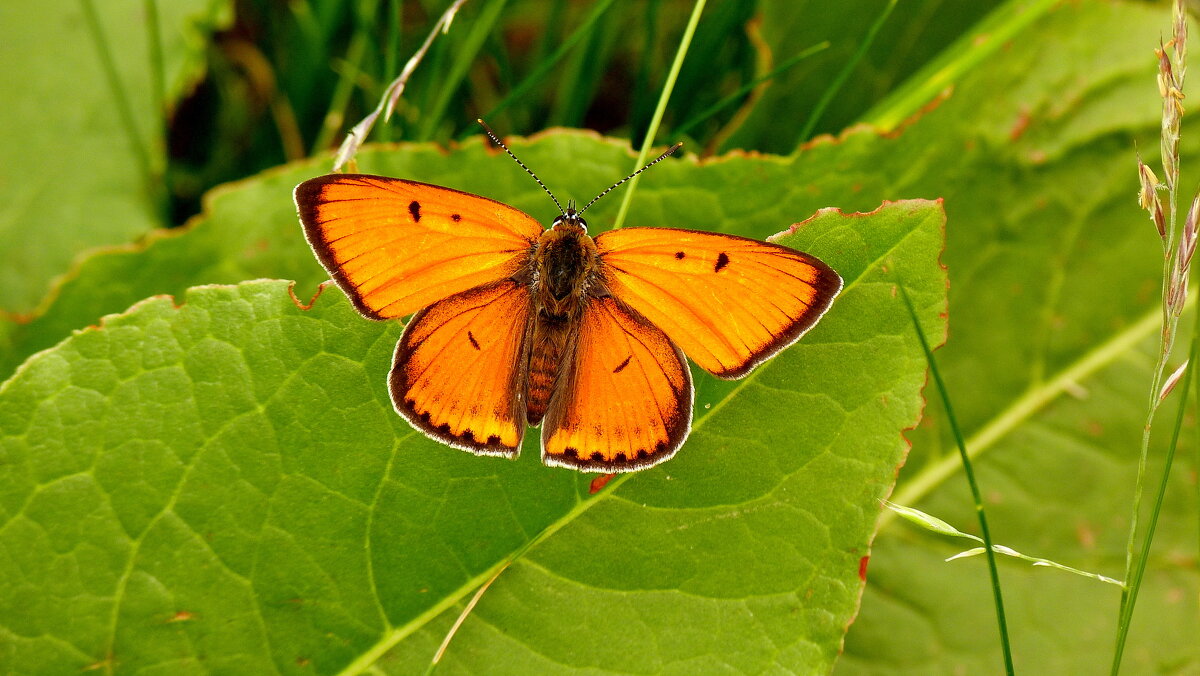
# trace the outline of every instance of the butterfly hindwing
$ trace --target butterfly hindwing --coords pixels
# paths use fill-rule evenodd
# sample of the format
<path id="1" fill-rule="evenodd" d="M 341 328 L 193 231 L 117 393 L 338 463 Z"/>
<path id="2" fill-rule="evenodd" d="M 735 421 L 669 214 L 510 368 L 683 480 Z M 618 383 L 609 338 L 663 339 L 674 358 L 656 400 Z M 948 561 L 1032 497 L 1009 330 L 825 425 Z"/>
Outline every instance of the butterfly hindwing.
<path id="1" fill-rule="evenodd" d="M 572 348 L 568 349 L 543 423 L 542 458 L 545 463 L 587 471 L 611 472 L 630 471 L 654 465 L 671 457 L 687 437 L 691 422 L 693 395 L 691 377 L 682 352 L 663 333 L 638 312 L 614 297 L 588 298 Z"/>
<path id="2" fill-rule="evenodd" d="M 518 452 L 525 428 L 524 394 L 531 329 L 529 286 L 509 279 L 468 290 L 436 303 L 412 316 L 397 346 L 388 385 L 396 411 L 426 435 L 453 446 L 481 454 L 515 456 Z"/>
<path id="3" fill-rule="evenodd" d="M 738 378 L 798 339 L 822 317 L 843 285 L 839 275 L 817 258 L 780 245 L 726 234 L 662 228 L 627 228 L 603 233 L 594 239 L 600 254 L 603 280 L 608 290 L 656 325 L 700 367 L 722 378 Z"/>
<path id="4" fill-rule="evenodd" d="M 731 235 L 661 228 L 630 228 L 588 237 L 584 220 L 570 208 L 547 230 L 525 213 L 487 198 L 424 183 L 362 174 L 330 174 L 301 183 L 293 193 L 305 234 L 320 262 L 363 314 L 377 320 L 412 315 L 396 347 L 388 388 L 396 411 L 417 429 L 435 440 L 476 453 L 516 457 L 528 423 L 541 423 L 542 462 L 585 471 L 618 472 L 646 468 L 672 457 L 690 433 L 694 393 L 685 353 L 700 367 L 722 378 L 739 378 L 799 338 L 821 318 L 843 286 L 839 275 L 820 260 L 787 247 Z"/>
<path id="5" fill-rule="evenodd" d="M 493 200 L 447 188 L 398 179 L 360 174 L 331 174 L 302 182 L 293 192 L 306 237 L 321 263 L 364 315 L 375 319 L 400 318 L 456 293 L 512 276 L 527 260 L 534 242 L 544 229 L 537 221 L 520 211 Z"/>

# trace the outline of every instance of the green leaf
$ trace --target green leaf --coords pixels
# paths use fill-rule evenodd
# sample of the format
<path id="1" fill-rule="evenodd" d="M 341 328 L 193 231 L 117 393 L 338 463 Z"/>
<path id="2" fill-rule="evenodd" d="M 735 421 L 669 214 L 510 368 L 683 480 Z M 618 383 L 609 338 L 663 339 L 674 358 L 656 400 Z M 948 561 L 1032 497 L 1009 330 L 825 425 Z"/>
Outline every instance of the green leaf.
<path id="1" fill-rule="evenodd" d="M 1146 361 L 1155 340 L 1160 253 L 1153 229 L 1135 203 L 1136 177 L 1131 148 L 1156 148 L 1159 112 L 1152 51 L 1169 20 L 1160 10 L 1137 3 L 1066 3 L 976 66 L 936 108 L 887 138 L 862 129 L 810 145 L 792 158 L 730 156 L 704 163 L 666 162 L 645 175 L 631 209 L 631 224 L 703 227 L 760 236 L 823 205 L 862 210 L 901 196 L 944 197 L 950 223 L 944 260 L 951 272 L 952 342 L 938 354 L 971 448 L 984 454 L 976 462 L 998 542 L 1089 571 L 1119 576 L 1148 376 Z M 327 166 L 305 165 L 271 172 L 220 191 L 187 234 L 156 240 L 144 249 L 88 259 L 43 318 L 17 328 L 7 367 L 149 294 L 182 292 L 187 285 L 267 275 L 300 279 L 303 292 L 324 275 L 300 242 L 291 205 L 279 195 Z M 983 561 L 942 562 L 959 548 L 885 518 L 872 558 L 864 606 L 849 635 L 839 671 L 850 673 L 995 672 L 1001 664 Z M 1108 585 L 1010 561 L 1001 568 L 1019 672 L 1055 673 L 1104 670 L 1115 631 L 1117 592 Z M 1125 661 L 1127 672 L 1186 671 L 1200 661 L 1195 654 L 1195 504 L 1186 470 L 1177 472 Z M 364 152 L 363 169 L 456 186 L 516 204 L 542 219 L 554 213 L 545 197 L 508 161 L 471 142 L 446 154 L 430 147 L 408 145 Z M 555 133 L 513 146 L 561 197 L 589 198 L 633 164 L 627 146 L 570 133 Z M 893 498 L 963 527 L 974 523 L 953 450 L 930 419 L 910 436 L 916 445 Z M 388 658 L 406 666 L 431 655 L 453 620 L 452 610 L 406 641 Z M 1200 133 L 1185 126 L 1184 186 L 1198 164 Z M 482 665 L 504 651 L 474 651 L 463 633 L 451 652 Z M 463 628 L 503 639 L 509 624 L 487 627 Z M 612 203 L 600 201 L 590 222 L 601 228 Z M 480 603 L 484 614 L 499 588 Z"/>
<path id="2" fill-rule="evenodd" d="M 138 0 L 92 0 L 129 108 L 142 151 L 132 145 L 119 102 L 111 89 L 86 12 L 87 2 L 72 0 L 49 3 L 10 2 L 0 14 L 0 115 L 0 239 L 4 241 L 6 266 L 0 267 L 0 316 L 30 313 L 46 295 L 52 280 L 65 272 L 73 258 L 82 251 L 106 245 L 127 243 L 162 223 L 148 189 L 146 171 L 162 171 L 162 127 L 167 111 L 156 108 L 145 2 Z M 207 33 L 229 21 L 232 3 L 227 0 L 156 0 L 162 45 L 165 100 L 172 103 L 195 83 L 204 65 Z"/>
<path id="3" fill-rule="evenodd" d="M 847 287 L 829 314 L 806 338 L 737 383 L 697 374 L 697 415 L 691 437 L 679 456 L 660 468 L 623 477 L 602 493 L 589 495 L 589 476 L 540 466 L 534 434 L 517 462 L 475 457 L 443 446 L 415 432 L 392 411 L 384 381 L 400 324 L 363 321 L 336 290 L 327 291 L 305 312 L 289 298 L 287 281 L 192 288 L 178 307 L 168 298 L 153 298 L 30 359 L 0 390 L 0 633 L 7 663 L 29 673 L 98 667 L 118 674 L 147 670 L 336 673 L 351 664 L 364 667 L 395 646 L 387 664 L 411 674 L 432 656 L 423 650 L 474 587 L 542 533 L 543 541 L 501 575 L 447 657 L 446 668 L 465 665 L 500 641 L 500 669 L 585 666 L 611 671 L 656 664 L 660 670 L 763 669 L 779 661 L 807 671 L 829 669 L 861 595 L 860 569 L 878 513 L 907 447 L 899 433 L 919 419 L 925 366 L 882 260 L 900 267 L 929 332 L 944 335 L 945 270 L 938 264 L 944 216 L 936 202 L 894 202 L 867 216 L 826 210 L 779 240 L 821 256 L 844 276 Z M 674 632 L 685 621 L 694 629 L 682 639 Z"/>
<path id="4" fill-rule="evenodd" d="M 141 244 L 88 257 L 63 283 L 45 312 L 22 324 L 0 324 L 0 377 L 5 377 L 25 358 L 62 340 L 70 331 L 96 322 L 104 314 L 122 311 L 141 298 L 157 294 L 181 294 L 187 287 L 209 283 L 231 283 L 259 277 L 295 279 L 303 295 L 327 277 L 302 238 L 290 192 L 297 183 L 328 170 L 325 161 L 292 164 L 210 192 L 204 213 L 183 230 L 156 233 Z M 776 158 L 733 157 L 716 162 L 664 162 L 642 176 L 627 224 L 701 228 L 763 238 L 833 202 L 849 210 L 873 210 L 881 199 L 833 200 L 828 191 L 852 194 L 851 177 L 829 181 L 829 162 L 786 162 Z M 401 150 L 367 146 L 357 157 L 362 170 L 449 186 L 507 202 L 548 223 L 558 212 L 543 191 L 509 158 L 488 148 L 482 139 L 473 139 L 451 153 L 427 144 L 403 145 Z M 634 158 L 626 143 L 576 131 L 547 132 L 529 141 L 514 138 L 510 144 L 529 166 L 538 171 L 561 199 L 586 200 L 627 173 Z M 589 210 L 589 224 L 603 230 L 614 216 L 620 201 L 608 197 Z"/>
<path id="5" fill-rule="evenodd" d="M 1002 55 L 956 85 L 953 95 L 901 137 L 913 144 L 947 141 L 962 157 L 921 177 L 907 195 L 940 190 L 950 219 L 945 260 L 951 271 L 951 340 L 938 357 L 976 465 L 994 541 L 1088 571 L 1120 578 L 1157 325 L 1161 249 L 1154 228 L 1136 205 L 1133 147 L 1156 148 L 1160 113 L 1152 52 L 1170 19 L 1165 9 L 1133 3 L 1064 3 L 1008 44 Z M 985 564 L 980 560 L 942 563 L 960 547 L 885 516 L 860 617 L 849 634 L 839 673 L 891 674 L 940 672 L 995 673 L 1002 667 Z M 1018 673 L 1105 673 L 1111 660 L 1120 591 L 1112 586 L 1007 560 L 1000 571 Z M 1200 585 L 1195 567 L 1195 482 L 1177 470 L 1163 519 L 1124 664 L 1127 673 L 1189 673 L 1200 665 L 1194 600 Z M 977 520 L 948 436 L 930 410 L 892 499 L 966 528 Z M 1198 129 L 1184 127 L 1183 184 L 1196 180 Z M 1150 476 L 1161 466 L 1162 440 L 1156 440 Z"/>

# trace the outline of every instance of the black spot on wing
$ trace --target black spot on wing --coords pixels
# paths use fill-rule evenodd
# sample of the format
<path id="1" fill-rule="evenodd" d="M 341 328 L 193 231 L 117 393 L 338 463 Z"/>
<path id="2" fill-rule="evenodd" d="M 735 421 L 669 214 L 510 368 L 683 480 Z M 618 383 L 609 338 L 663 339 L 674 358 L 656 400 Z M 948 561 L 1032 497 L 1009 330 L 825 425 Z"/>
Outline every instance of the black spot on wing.
<path id="1" fill-rule="evenodd" d="M 729 264 L 730 260 L 726 253 L 723 252 L 719 254 L 716 264 L 715 263 L 714 272 L 719 272 Z"/>
<path id="2" fill-rule="evenodd" d="M 451 217 L 454 222 L 459 222 L 462 218 L 460 214 L 455 213 L 451 215 Z"/>
<path id="3" fill-rule="evenodd" d="M 479 344 L 471 331 L 468 331 L 467 337 L 472 346 L 478 351 L 482 350 L 481 349 Z"/>
<path id="4" fill-rule="evenodd" d="M 615 374 L 620 372 L 627 367 L 631 360 L 632 355 L 628 355 L 613 371 L 614 375 Z"/>
<path id="5" fill-rule="evenodd" d="M 419 222 L 421 216 L 420 211 L 420 206 L 419 202 L 415 200 L 409 203 L 408 209 L 412 217 L 414 222 Z"/>
<path id="6" fill-rule="evenodd" d="M 681 251 L 677 251 L 674 255 L 676 259 L 681 259 L 685 258 L 685 252 Z"/>

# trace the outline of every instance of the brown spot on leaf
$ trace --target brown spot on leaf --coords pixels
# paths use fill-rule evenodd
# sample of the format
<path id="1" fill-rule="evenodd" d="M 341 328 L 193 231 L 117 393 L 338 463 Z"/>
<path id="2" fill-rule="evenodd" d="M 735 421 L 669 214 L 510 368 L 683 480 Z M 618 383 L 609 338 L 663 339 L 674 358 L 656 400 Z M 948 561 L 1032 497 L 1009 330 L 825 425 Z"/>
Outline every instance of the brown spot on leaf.
<path id="1" fill-rule="evenodd" d="M 616 475 L 614 472 L 609 474 L 601 475 L 594 478 L 591 482 L 589 488 L 589 494 L 594 495 L 605 487 Z"/>

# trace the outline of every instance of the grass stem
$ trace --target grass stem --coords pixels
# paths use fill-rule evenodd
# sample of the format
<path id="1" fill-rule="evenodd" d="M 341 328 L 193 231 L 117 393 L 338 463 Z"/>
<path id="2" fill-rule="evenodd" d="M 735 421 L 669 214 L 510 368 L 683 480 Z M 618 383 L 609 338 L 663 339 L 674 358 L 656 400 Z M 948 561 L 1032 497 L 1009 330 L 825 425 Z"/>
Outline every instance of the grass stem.
<path id="1" fill-rule="evenodd" d="M 890 0 L 869 28 L 865 37 L 861 40 L 857 49 L 851 58 L 847 61 L 829 86 L 823 93 L 793 145 L 797 146 L 810 138 L 826 109 L 865 56 L 889 16 L 899 0 Z"/>
<path id="2" fill-rule="evenodd" d="M 1200 341 L 1200 311 L 1196 315 L 1196 324 L 1193 334 L 1189 360 L 1182 379 L 1179 394 L 1180 400 L 1169 446 L 1167 451 L 1155 501 L 1132 575 L 1126 578 L 1126 588 L 1120 610 L 1117 640 L 1111 670 L 1112 676 L 1116 676 L 1119 672 L 1125 644 L 1132 619 L 1133 612 L 1149 558 L 1150 550 L 1164 501 L 1174 457 L 1177 449 L 1196 363 Z"/>
<path id="3" fill-rule="evenodd" d="M 371 41 L 371 26 L 379 4 L 379 0 L 362 0 L 356 4 L 354 33 L 351 38 L 328 109 L 323 119 L 322 126 L 312 147 L 311 154 L 315 155 L 329 148 L 335 136 L 342 128 L 350 98 L 354 91 L 354 85 L 361 75 L 363 61 L 367 48 Z"/>
<path id="4" fill-rule="evenodd" d="M 677 127 L 673 132 L 679 136 L 685 136 L 694 128 L 707 120 L 717 113 L 735 103 L 751 92 L 755 87 L 780 75 L 805 59 L 829 47 L 830 41 L 823 41 L 804 50 L 797 54 L 790 57 L 768 72 L 744 85 Z"/>
<path id="5" fill-rule="evenodd" d="M 644 166 L 648 156 L 672 93 L 681 68 L 705 5 L 706 0 L 696 0 L 690 17 L 660 95 L 659 100 L 645 135 L 635 165 L 635 169 Z M 617 229 L 622 226 L 638 182 L 641 176 L 635 176 L 630 181 L 624 192 L 619 210 L 612 229 Z"/>
<path id="6" fill-rule="evenodd" d="M 102 69 L 114 99 L 121 124 L 124 129 L 131 151 L 135 158 L 142 176 L 147 196 L 154 210 L 164 226 L 168 224 L 165 214 L 167 204 L 161 183 L 157 177 L 149 150 L 139 131 L 131 101 L 118 73 L 111 49 L 94 4 L 93 0 L 80 0 L 84 15 L 95 44 Z"/>
<path id="7" fill-rule="evenodd" d="M 1184 309 L 1192 253 L 1195 249 L 1197 209 L 1195 205 L 1190 209 L 1182 233 L 1178 225 L 1179 143 L 1183 108 L 1179 102 L 1182 96 L 1186 66 L 1187 22 L 1183 0 L 1173 2 L 1173 39 L 1156 49 L 1159 91 L 1162 98 L 1162 119 L 1160 141 L 1163 181 L 1159 183 L 1150 169 L 1138 157 L 1138 168 L 1141 185 L 1139 204 L 1148 211 L 1160 236 L 1163 254 L 1161 311 L 1163 324 L 1156 363 L 1152 375 L 1146 419 L 1142 432 L 1127 543 L 1124 577 L 1126 585 L 1122 592 L 1119 606 L 1117 636 L 1111 672 L 1114 676 L 1118 673 L 1131 618 L 1144 571 L 1176 447 L 1193 364 L 1188 361 L 1183 397 L 1160 483 L 1160 490 L 1139 555 L 1135 551 L 1144 497 L 1144 492 L 1153 423 L 1158 409 L 1165 398 L 1164 375 L 1173 350 L 1179 320 Z M 1167 192 L 1168 207 L 1164 216 L 1160 195 Z"/>
<path id="8" fill-rule="evenodd" d="M 456 94 L 488 36 L 492 31 L 505 7 L 507 0 L 491 0 L 484 4 L 480 13 L 472 22 L 468 31 L 461 43 L 457 45 L 450 67 L 449 74 L 437 84 L 435 97 L 431 106 L 422 111 L 422 120 L 417 136 L 417 140 L 430 140 L 441 123 L 452 96 Z"/>
<path id="9" fill-rule="evenodd" d="M 982 498 L 963 436 L 952 407 L 948 391 L 942 378 L 930 346 L 920 325 L 919 317 L 903 283 L 897 273 L 897 285 L 910 316 L 919 341 L 928 363 L 930 371 L 943 404 L 950 427 L 957 444 L 963 469 L 971 491 L 979 521 L 989 570 L 1006 673 L 1010 676 L 1014 675 L 1014 669 L 1001 588 L 993 544 Z"/>
<path id="10" fill-rule="evenodd" d="M 612 6 L 615 0 L 602 0 L 593 5 L 584 20 L 559 46 L 555 51 L 546 58 L 528 75 L 510 91 L 508 95 L 495 106 L 484 116 L 484 120 L 491 120 L 515 102 L 520 100 L 555 68 L 567 54 L 587 36 L 592 28 Z"/>

